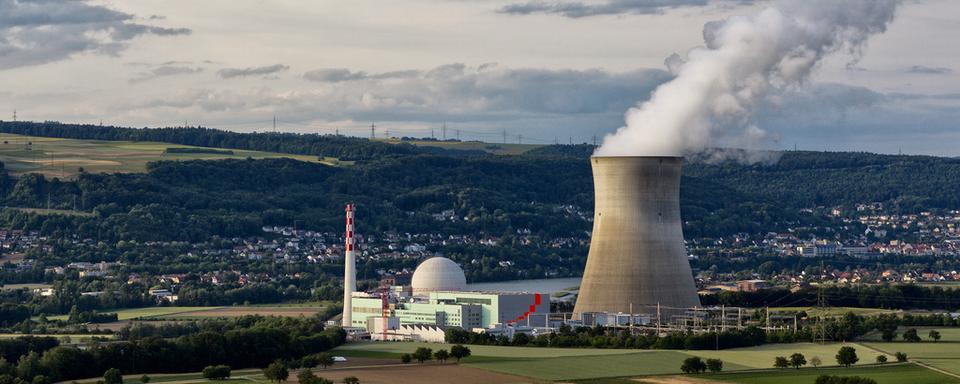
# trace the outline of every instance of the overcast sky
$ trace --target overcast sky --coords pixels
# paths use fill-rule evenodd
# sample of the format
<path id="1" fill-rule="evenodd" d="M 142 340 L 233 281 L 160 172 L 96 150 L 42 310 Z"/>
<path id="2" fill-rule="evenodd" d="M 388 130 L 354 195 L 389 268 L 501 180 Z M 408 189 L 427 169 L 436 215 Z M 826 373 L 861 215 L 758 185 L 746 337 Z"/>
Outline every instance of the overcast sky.
<path id="1" fill-rule="evenodd" d="M 376 121 L 378 134 L 421 136 L 440 135 L 444 121 L 450 138 L 460 129 L 461 138 L 499 142 L 506 130 L 509 142 L 569 142 L 589 142 L 623 125 L 623 113 L 672 76 L 664 65 L 665 57 L 703 45 L 703 24 L 709 21 L 751 12 L 765 5 L 765 1 L 656 0 L 512 1 L 486 0 L 276 1 L 232 0 L 134 0 L 110 1 L 0 0 L 0 119 L 9 120 L 15 108 L 19 119 L 139 126 L 201 125 L 239 131 L 270 130 L 274 114 L 280 130 L 369 135 L 369 124 Z M 757 122 L 781 139 L 774 147 L 819 150 L 856 150 L 960 156 L 960 2 L 951 0 L 905 1 L 888 31 L 871 39 L 858 62 L 846 54 L 826 60 L 807 84 L 776 96 L 785 101 L 760 111 Z"/>

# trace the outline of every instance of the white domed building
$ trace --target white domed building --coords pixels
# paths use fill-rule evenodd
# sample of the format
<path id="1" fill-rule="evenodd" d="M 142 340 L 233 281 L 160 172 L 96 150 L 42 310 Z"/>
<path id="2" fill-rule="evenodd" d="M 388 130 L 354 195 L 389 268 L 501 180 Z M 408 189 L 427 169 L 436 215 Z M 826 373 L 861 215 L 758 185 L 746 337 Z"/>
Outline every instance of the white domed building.
<path id="1" fill-rule="evenodd" d="M 433 257 L 422 262 L 416 269 L 412 277 L 411 284 L 412 294 L 419 295 L 427 294 L 431 292 L 450 291 L 466 291 L 466 281 L 464 272 L 458 264 L 448 258 L 442 257 Z"/>
<path id="2" fill-rule="evenodd" d="M 499 324 L 522 324 L 528 326 L 548 326 L 550 306 L 548 295 L 526 292 L 468 292 L 464 271 L 456 262 L 444 257 L 432 257 L 419 264 L 413 274 L 409 285 L 391 285 L 385 298 L 383 292 L 354 294 L 351 298 L 352 327 L 365 328 L 374 340 L 405 340 L 443 342 L 444 338 L 443 327 L 458 327 L 468 330 L 493 327 Z"/>

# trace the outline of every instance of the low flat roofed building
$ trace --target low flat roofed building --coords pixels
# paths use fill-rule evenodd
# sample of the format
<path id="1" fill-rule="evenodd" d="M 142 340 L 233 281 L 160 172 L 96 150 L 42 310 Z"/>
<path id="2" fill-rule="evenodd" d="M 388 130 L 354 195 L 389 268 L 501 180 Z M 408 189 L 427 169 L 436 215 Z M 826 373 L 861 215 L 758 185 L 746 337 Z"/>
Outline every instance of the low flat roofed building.
<path id="1" fill-rule="evenodd" d="M 466 304 L 474 304 L 482 306 L 482 327 L 488 328 L 497 324 L 524 323 L 531 314 L 542 314 L 549 313 L 549 298 L 536 293 L 494 292 L 474 292 L 443 291 L 430 293 L 429 298 L 430 303 Z"/>
<path id="2" fill-rule="evenodd" d="M 738 290 L 744 292 L 755 292 L 762 289 L 766 289 L 771 287 L 771 285 L 768 281 L 764 280 L 744 280 L 737 283 Z"/>
<path id="3" fill-rule="evenodd" d="M 464 304 L 452 304 L 432 302 L 399 302 L 389 304 L 387 316 L 392 316 L 398 318 L 401 325 L 424 324 L 445 327 L 458 327 L 469 329 L 482 326 L 482 309 L 480 305 Z M 354 316 L 351 324 L 355 327 L 367 328 L 369 318 L 384 317 L 382 300 L 378 297 L 353 297 L 353 310 Z"/>

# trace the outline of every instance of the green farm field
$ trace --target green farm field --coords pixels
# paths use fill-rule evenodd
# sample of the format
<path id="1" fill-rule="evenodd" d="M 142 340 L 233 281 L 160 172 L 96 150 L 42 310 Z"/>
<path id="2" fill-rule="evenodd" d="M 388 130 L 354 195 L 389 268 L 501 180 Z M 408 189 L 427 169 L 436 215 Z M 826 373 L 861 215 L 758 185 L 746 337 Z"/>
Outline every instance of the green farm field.
<path id="1" fill-rule="evenodd" d="M 686 351 L 686 353 L 704 358 L 717 358 L 724 361 L 726 371 L 726 365 L 732 363 L 755 369 L 772 368 L 776 356 L 788 356 L 794 353 L 802 353 L 809 362 L 814 357 L 819 357 L 824 366 L 836 365 L 835 356 L 841 346 L 851 346 L 855 348 L 860 359 L 859 364 L 866 364 L 873 363 L 878 355 L 885 354 L 889 361 L 895 361 L 894 355 L 876 351 L 856 343 L 830 343 L 826 344 L 804 343 L 795 343 L 793 344 L 768 344 L 755 347 L 730 349 L 717 351 Z"/>
<path id="2" fill-rule="evenodd" d="M 659 383 L 692 384 L 738 383 L 747 384 L 812 384 L 819 375 L 850 376 L 857 376 L 870 378 L 876 380 L 878 384 L 898 384 L 902 383 L 919 384 L 941 384 L 960 383 L 960 379 L 933 371 L 914 364 L 907 363 L 855 368 L 802 368 L 798 370 L 791 369 L 742 372 L 727 372 L 716 374 L 707 374 L 684 376 L 665 376 L 651 377 L 646 379 L 642 377 L 628 377 L 597 379 L 577 380 L 576 383 L 605 384 L 626 384 Z"/>
<path id="3" fill-rule="evenodd" d="M 247 315 L 280 316 L 289 317 L 312 316 L 324 308 L 323 304 L 314 303 L 314 306 L 285 305 L 281 304 L 270 306 L 266 305 L 258 306 L 215 306 L 205 307 L 201 306 L 165 307 L 156 307 L 110 310 L 99 311 L 106 313 L 117 313 L 119 321 L 139 319 L 144 320 L 196 320 L 210 318 L 229 318 Z M 67 315 L 50 316 L 49 320 L 66 320 Z"/>
<path id="4" fill-rule="evenodd" d="M 145 308 L 122 309 L 114 310 L 104 310 L 99 312 L 108 313 L 117 313 L 119 320 L 142 319 L 147 319 L 199 311 L 204 311 L 218 309 L 224 307 L 149 307 Z M 49 320 L 65 320 L 69 317 L 67 315 L 49 316 Z"/>
<path id="5" fill-rule="evenodd" d="M 912 364 L 899 364 L 879 367 L 843 368 L 806 368 L 798 370 L 787 369 L 783 370 L 772 370 L 763 372 L 733 373 L 714 375 L 709 376 L 710 380 L 748 384 L 775 384 L 814 383 L 817 377 L 821 375 L 852 376 L 867 377 L 876 380 L 878 384 L 898 384 L 902 383 L 919 384 L 935 384 L 960 383 L 960 379 L 932 371 L 928 369 Z"/>
<path id="6" fill-rule="evenodd" d="M 168 143 L 148 142 L 84 140 L 0 134 L 0 162 L 3 162 L 7 170 L 15 174 L 32 173 L 40 173 L 49 176 L 69 178 L 75 177 L 82 167 L 86 172 L 99 173 L 132 173 L 145 171 L 147 162 L 166 160 L 223 159 L 231 158 L 242 159 L 249 157 L 258 159 L 267 158 L 290 158 L 311 162 L 320 162 L 318 157 L 232 149 L 233 154 L 213 153 L 165 153 L 166 148 L 200 148 Z M 336 159 L 324 159 L 324 163 L 334 164 Z"/>
<path id="7" fill-rule="evenodd" d="M 834 343 L 823 345 L 808 343 L 774 344 L 756 347 L 714 351 L 632 350 L 602 349 L 577 349 L 487 346 L 470 345 L 473 355 L 462 362 L 466 365 L 491 371 L 549 381 L 678 374 L 682 361 L 691 356 L 699 356 L 705 358 L 718 358 L 724 361 L 725 371 L 762 370 L 771 369 L 775 356 L 788 356 L 799 351 L 810 359 L 815 356 L 819 357 L 825 366 L 835 365 L 834 355 L 841 346 L 850 345 L 857 349 L 862 364 L 872 363 L 878 354 L 886 354 L 855 343 Z M 418 347 L 424 346 L 432 349 L 449 348 L 450 344 L 404 343 L 368 343 L 349 344 L 336 349 L 335 353 L 347 356 L 366 357 L 395 358 L 404 353 L 411 353 Z M 891 354 L 887 359 L 894 360 Z"/>

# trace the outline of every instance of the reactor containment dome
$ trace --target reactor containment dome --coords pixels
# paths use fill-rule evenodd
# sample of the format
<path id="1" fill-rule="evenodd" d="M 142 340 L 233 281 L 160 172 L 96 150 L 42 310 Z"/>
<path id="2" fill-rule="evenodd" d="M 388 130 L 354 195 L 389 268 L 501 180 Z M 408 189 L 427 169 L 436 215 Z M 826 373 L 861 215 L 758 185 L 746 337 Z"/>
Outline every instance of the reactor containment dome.
<path id="1" fill-rule="evenodd" d="M 446 291 L 464 291 L 466 288 L 466 281 L 464 272 L 455 262 L 447 258 L 441 257 L 433 257 L 422 262 L 416 269 L 412 277 L 411 287 L 414 294 L 423 294 L 431 292 Z"/>

